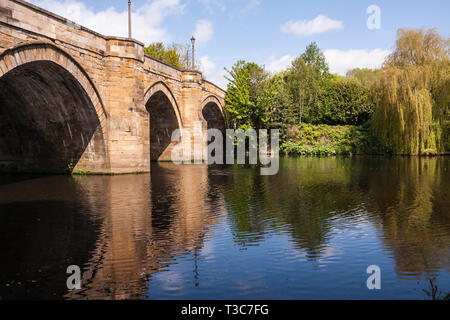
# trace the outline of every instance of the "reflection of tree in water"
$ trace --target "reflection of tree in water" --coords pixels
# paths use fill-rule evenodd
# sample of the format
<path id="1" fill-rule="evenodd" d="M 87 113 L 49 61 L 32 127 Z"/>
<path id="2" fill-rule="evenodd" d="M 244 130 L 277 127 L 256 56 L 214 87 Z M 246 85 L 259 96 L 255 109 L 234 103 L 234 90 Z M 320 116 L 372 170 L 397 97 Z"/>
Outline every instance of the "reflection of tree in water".
<path id="1" fill-rule="evenodd" d="M 430 272 L 439 268 L 449 268 L 450 231 L 449 202 L 450 172 L 448 168 L 449 159 L 443 158 L 426 159 L 412 158 L 365 158 L 354 157 L 352 158 L 317 158 L 283 159 L 278 175 L 270 177 L 261 177 L 257 168 L 235 167 L 227 179 L 228 186 L 225 190 L 228 211 L 236 242 L 242 245 L 255 245 L 265 238 L 265 234 L 276 232 L 279 226 L 288 225 L 289 232 L 299 248 L 304 249 L 310 259 L 320 258 L 328 247 L 337 220 L 343 218 L 351 221 L 355 212 L 365 220 L 372 221 L 381 231 L 380 236 L 388 248 L 392 249 L 396 258 L 398 274 L 408 273 L 417 275 Z"/>
<path id="2" fill-rule="evenodd" d="M 260 176 L 258 168 L 249 169 L 237 168 L 230 178 L 234 180 L 225 196 L 228 202 L 228 211 L 233 220 L 233 224 L 237 241 L 244 245 L 262 240 L 268 228 L 275 232 L 285 225 L 289 225 L 289 231 L 299 247 L 306 249 L 309 257 L 313 259 L 319 256 L 328 241 L 332 223 L 328 218 L 346 210 L 354 204 L 354 193 L 350 188 L 351 170 L 350 163 L 329 158 L 323 159 L 310 158 L 312 159 L 283 159 L 282 166 L 286 166 L 275 176 Z M 343 194 L 348 196 L 343 198 Z"/>
<path id="3" fill-rule="evenodd" d="M 431 275 L 439 269 L 444 268 L 450 269 L 450 214 L 448 209 L 450 205 L 449 195 L 450 185 L 449 159 L 443 158 L 395 158 L 388 161 L 380 162 L 380 170 L 372 176 L 371 181 L 369 210 L 376 210 L 380 213 L 376 217 L 377 226 L 383 233 L 383 241 L 386 247 L 392 250 L 395 257 L 397 273 L 402 276 L 418 276 Z"/>
<path id="4" fill-rule="evenodd" d="M 228 214 L 230 218 L 230 223 L 234 232 L 235 241 L 241 245 L 244 246 L 257 242 L 263 239 L 266 228 L 271 228 L 271 223 L 267 214 L 267 209 L 270 205 L 270 199 L 266 195 L 265 186 L 257 168 L 248 168 L 244 169 L 239 167 L 233 169 L 230 175 L 226 177 L 226 184 L 225 195 Z"/>

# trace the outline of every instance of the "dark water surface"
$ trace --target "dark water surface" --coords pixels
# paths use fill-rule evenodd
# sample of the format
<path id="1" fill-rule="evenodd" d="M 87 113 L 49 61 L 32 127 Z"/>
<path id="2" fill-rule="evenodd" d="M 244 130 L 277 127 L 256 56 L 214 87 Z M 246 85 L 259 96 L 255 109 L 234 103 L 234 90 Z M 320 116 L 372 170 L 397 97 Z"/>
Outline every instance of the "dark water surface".
<path id="1" fill-rule="evenodd" d="M 67 176 L 0 176 L 0 297 L 4 299 L 25 298 L 106 299 L 140 298 L 151 299 L 428 299 L 422 289 L 429 289 L 428 278 L 433 278 L 443 292 L 450 292 L 450 158 L 316 158 L 282 159 L 278 176 L 260 176 L 259 168 L 248 166 L 206 167 L 202 165 L 180 166 L 169 164 L 153 164 L 149 175 L 71 177 Z M 79 264 L 83 271 L 82 290 L 69 292 L 66 287 L 66 267 Z M 373 291 L 367 290 L 368 265 L 378 265 L 381 269 L 382 289 Z"/>

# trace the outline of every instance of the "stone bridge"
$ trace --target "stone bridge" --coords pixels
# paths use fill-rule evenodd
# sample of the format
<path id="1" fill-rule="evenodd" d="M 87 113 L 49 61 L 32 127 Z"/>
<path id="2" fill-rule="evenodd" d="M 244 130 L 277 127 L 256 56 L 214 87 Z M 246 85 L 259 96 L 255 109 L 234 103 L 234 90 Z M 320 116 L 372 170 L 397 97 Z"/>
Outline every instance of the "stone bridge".
<path id="1" fill-rule="evenodd" d="M 178 128 L 192 130 L 195 121 L 202 121 L 203 128 L 212 127 L 223 130 L 225 126 L 224 91 L 215 85 L 203 79 L 201 72 L 181 70 L 145 55 L 143 43 L 133 39 L 103 36 L 66 19 L 21 0 L 0 0 L 0 171 L 29 171 L 50 172 L 71 169 L 85 170 L 96 173 L 116 173 L 149 172 L 151 160 L 169 160 L 172 146 L 171 133 Z"/>

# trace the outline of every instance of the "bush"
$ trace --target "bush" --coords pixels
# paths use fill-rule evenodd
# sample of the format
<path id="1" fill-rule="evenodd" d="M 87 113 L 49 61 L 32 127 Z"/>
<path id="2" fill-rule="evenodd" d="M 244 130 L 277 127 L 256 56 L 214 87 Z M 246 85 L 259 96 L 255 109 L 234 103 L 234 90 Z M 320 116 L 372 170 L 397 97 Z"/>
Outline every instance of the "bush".
<path id="1" fill-rule="evenodd" d="M 359 127 L 353 126 L 335 126 L 321 125 L 301 124 L 294 133 L 289 138 L 286 142 L 282 143 L 280 147 L 281 152 L 287 155 L 303 155 L 324 156 L 341 155 L 364 154 L 386 154 L 390 152 L 379 144 L 375 137 L 371 135 L 370 128 L 368 124 Z"/>

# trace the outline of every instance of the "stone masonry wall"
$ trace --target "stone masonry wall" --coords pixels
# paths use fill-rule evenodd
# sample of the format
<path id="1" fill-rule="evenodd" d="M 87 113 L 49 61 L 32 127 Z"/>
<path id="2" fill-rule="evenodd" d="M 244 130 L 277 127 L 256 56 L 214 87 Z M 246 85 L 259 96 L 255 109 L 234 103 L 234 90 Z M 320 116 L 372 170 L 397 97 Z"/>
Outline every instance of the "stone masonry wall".
<path id="1" fill-rule="evenodd" d="M 20 64 L 13 56 L 21 57 L 22 52 L 10 50 L 21 45 L 33 50 L 34 46 L 45 45 L 53 59 L 45 57 L 46 50 L 39 59 L 54 61 L 57 55 L 67 55 L 65 64 L 75 64 L 77 71 L 73 73 L 76 80 L 84 82 L 88 94 L 97 112 L 100 122 L 98 130 L 99 134 L 95 134 L 75 167 L 95 172 L 122 173 L 150 170 L 150 129 L 149 112 L 146 107 L 151 96 L 148 92 L 156 88 L 155 84 L 162 83 L 158 88 L 166 88 L 164 92 L 168 97 L 183 128 L 192 128 L 195 120 L 205 122 L 202 116 L 203 101 L 211 97 L 216 97 L 220 108 L 224 107 L 224 91 L 213 84 L 204 80 L 201 73 L 180 70 L 144 55 L 144 44 L 132 39 L 103 36 L 56 15 L 21 0 L 0 0 L 0 78 L 14 67 Z M 94 145 L 100 135 L 104 141 L 104 148 L 100 149 Z M 95 152 L 104 152 L 103 156 L 97 156 Z M 22 59 L 24 64 L 31 59 Z"/>

